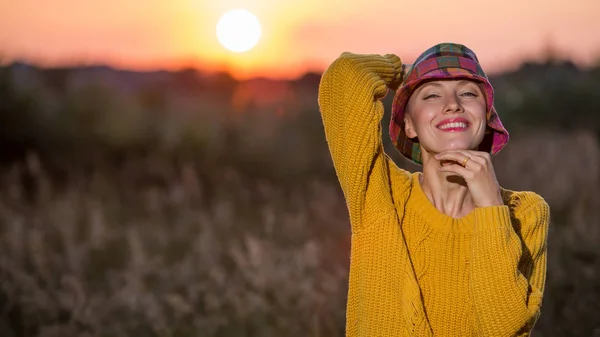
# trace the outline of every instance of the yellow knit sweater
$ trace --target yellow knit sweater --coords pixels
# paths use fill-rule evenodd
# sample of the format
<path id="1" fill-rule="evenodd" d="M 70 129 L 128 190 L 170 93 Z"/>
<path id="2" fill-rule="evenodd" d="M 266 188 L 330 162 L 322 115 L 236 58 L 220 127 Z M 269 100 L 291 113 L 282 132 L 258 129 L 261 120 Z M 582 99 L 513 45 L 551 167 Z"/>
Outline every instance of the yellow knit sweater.
<path id="1" fill-rule="evenodd" d="M 446 215 L 435 208 L 419 186 L 419 173 L 410 173 L 397 167 L 384 152 L 381 139 L 381 121 L 384 109 L 381 99 L 400 81 L 401 61 L 396 55 L 361 55 L 344 53 L 324 72 L 319 89 L 319 103 L 328 144 L 339 181 L 348 205 L 352 232 L 351 257 L 346 319 L 346 336 L 528 336 L 540 314 L 546 271 L 546 240 L 549 222 L 548 204 L 536 193 L 502 190 L 505 206 L 477 208 L 465 217 L 457 219 Z"/>

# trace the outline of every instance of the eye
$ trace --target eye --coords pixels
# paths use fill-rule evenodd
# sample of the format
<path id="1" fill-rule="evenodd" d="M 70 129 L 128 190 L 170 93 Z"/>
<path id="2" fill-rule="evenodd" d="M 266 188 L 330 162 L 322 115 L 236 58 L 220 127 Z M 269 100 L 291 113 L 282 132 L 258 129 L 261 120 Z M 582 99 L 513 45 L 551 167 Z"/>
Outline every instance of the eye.
<path id="1" fill-rule="evenodd" d="M 432 94 L 427 94 L 424 98 L 425 100 L 435 98 L 441 97 L 440 96 L 434 93 L 430 93 Z"/>
<path id="2" fill-rule="evenodd" d="M 477 97 L 477 94 L 473 92 L 467 91 L 468 92 L 464 92 L 460 95 L 462 96 L 473 97 Z"/>

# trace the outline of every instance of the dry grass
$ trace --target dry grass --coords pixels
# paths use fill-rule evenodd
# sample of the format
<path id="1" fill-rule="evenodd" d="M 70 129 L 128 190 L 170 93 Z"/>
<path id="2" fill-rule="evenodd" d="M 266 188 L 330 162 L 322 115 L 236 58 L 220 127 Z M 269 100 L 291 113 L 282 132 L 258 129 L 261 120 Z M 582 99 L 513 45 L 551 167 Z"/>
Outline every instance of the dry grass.
<path id="1" fill-rule="evenodd" d="M 34 156 L 24 167 L 15 166 L 4 175 L 0 204 L 1 287 L 4 336 L 67 336 L 79 334 L 97 336 L 271 336 L 290 335 L 333 336 L 341 334 L 343 324 L 344 282 L 346 274 L 343 206 L 334 185 L 310 180 L 304 187 L 288 192 L 266 182 L 247 182 L 232 169 L 211 176 L 219 184 L 209 188 L 197 175 L 198 167 L 169 165 L 153 159 L 132 165 L 117 172 L 95 172 L 85 175 L 73 171 L 63 186 L 54 185 Z"/>
<path id="2" fill-rule="evenodd" d="M 97 167 L 93 170 L 69 169 L 61 179 L 53 178 L 34 155 L 24 163 L 14 165 L 2 173 L 0 195 L 0 330 L 6 336 L 343 336 L 349 246 L 346 210 L 334 176 L 321 178 L 306 176 L 297 184 L 283 186 L 268 180 L 259 180 L 239 168 L 225 167 L 207 172 L 202 165 L 174 162 L 152 157 L 129 161 L 119 169 Z M 549 269 L 543 314 L 536 328 L 536 336 L 590 336 L 600 334 L 600 252 L 597 247 L 600 236 L 600 198 L 597 193 L 600 150 L 596 137 L 585 133 L 569 134 L 540 133 L 526 138 L 516 138 L 496 161 L 499 178 L 507 188 L 537 190 L 551 203 L 553 220 L 549 240 Z"/>

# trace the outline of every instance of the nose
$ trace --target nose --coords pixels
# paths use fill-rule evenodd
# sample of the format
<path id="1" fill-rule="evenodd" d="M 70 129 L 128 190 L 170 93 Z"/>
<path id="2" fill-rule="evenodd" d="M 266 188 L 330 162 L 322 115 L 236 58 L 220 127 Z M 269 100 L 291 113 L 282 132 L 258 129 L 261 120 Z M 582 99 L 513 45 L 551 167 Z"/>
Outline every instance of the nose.
<path id="1" fill-rule="evenodd" d="M 455 95 L 451 95 L 447 98 L 446 105 L 444 111 L 445 114 L 449 114 L 458 112 L 462 112 L 464 111 L 459 99 Z"/>

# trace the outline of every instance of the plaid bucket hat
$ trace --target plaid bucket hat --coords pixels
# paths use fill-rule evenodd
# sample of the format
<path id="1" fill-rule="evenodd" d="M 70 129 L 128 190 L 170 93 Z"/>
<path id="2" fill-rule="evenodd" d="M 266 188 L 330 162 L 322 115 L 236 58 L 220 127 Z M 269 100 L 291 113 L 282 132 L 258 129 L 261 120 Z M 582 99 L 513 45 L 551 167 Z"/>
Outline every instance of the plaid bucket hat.
<path id="1" fill-rule="evenodd" d="M 480 65 L 475 53 L 464 45 L 451 43 L 440 43 L 428 49 L 420 55 L 410 67 L 404 66 L 403 72 L 405 75 L 399 88 L 394 96 L 389 130 L 392 141 L 401 154 L 416 164 L 422 164 L 421 148 L 417 140 L 406 136 L 404 126 L 404 118 L 406 105 L 413 92 L 422 84 L 427 81 L 449 79 L 463 79 L 476 81 L 482 84 L 486 100 L 487 112 L 486 116 L 488 129 L 479 147 L 479 151 L 485 151 L 496 155 L 506 144 L 509 139 L 509 134 L 502 124 L 494 107 L 494 90 L 486 75 Z"/>

